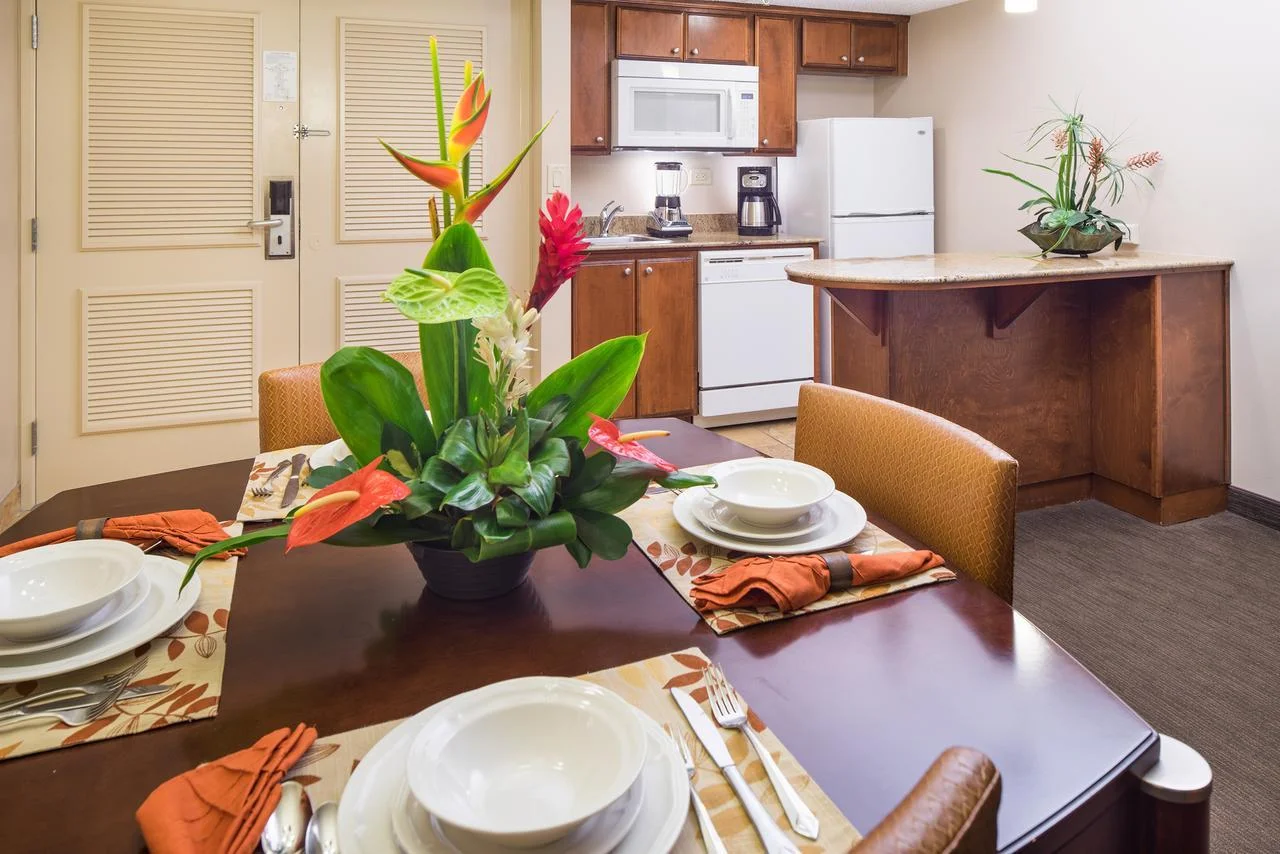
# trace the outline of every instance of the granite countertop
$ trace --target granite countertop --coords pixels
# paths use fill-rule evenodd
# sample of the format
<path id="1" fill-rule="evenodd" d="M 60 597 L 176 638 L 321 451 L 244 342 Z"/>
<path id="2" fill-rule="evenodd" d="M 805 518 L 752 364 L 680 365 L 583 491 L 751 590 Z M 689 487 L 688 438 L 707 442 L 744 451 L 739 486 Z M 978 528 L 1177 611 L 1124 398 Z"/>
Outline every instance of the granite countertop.
<path id="1" fill-rule="evenodd" d="M 695 249 L 728 249 L 740 247 L 753 247 L 807 244 L 818 244 L 821 238 L 816 237 L 785 234 L 779 234 L 771 236 L 742 236 L 733 231 L 720 231 L 702 232 L 696 231 L 687 237 L 670 239 L 666 242 L 647 242 L 623 245 L 607 246 L 591 246 L 588 251 L 592 254 L 610 252 L 623 252 L 631 254 L 653 250 L 667 250 L 688 248 Z"/>
<path id="2" fill-rule="evenodd" d="M 1002 281 L 1026 282 L 1041 279 L 1101 279 L 1163 272 L 1220 269 L 1234 264 L 1230 259 L 1208 256 L 1182 255 L 1123 250 L 1081 258 L 1062 256 L 1043 258 L 991 253 L 947 253 L 887 258 L 823 259 L 787 265 L 786 271 L 791 279 L 811 284 L 854 287 L 874 285 L 879 287 L 862 289 L 930 289 L 937 286 L 971 287 Z"/>

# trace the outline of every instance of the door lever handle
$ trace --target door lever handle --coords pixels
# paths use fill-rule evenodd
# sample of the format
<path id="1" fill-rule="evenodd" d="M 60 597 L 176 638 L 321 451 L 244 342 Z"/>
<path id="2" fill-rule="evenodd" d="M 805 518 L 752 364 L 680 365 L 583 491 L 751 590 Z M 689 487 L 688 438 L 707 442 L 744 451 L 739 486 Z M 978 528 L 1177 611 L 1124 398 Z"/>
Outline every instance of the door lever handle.
<path id="1" fill-rule="evenodd" d="M 245 223 L 245 227 L 250 228 L 273 228 L 283 225 L 283 220 L 278 218 L 264 218 L 266 219 L 251 220 Z"/>

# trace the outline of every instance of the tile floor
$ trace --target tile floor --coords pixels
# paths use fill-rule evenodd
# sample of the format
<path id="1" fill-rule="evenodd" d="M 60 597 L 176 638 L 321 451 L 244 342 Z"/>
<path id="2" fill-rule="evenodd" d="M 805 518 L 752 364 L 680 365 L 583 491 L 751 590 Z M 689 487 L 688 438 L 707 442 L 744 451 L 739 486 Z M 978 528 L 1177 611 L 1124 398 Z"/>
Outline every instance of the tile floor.
<path id="1" fill-rule="evenodd" d="M 741 443 L 771 457 L 786 459 L 793 459 L 795 436 L 795 419 L 716 428 L 714 432 Z"/>

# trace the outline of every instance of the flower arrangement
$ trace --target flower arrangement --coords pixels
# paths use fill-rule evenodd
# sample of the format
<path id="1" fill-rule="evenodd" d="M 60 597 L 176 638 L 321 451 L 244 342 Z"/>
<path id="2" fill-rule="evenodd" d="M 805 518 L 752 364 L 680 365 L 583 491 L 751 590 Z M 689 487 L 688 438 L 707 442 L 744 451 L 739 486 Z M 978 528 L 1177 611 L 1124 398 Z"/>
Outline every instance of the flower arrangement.
<path id="1" fill-rule="evenodd" d="M 615 515 L 639 499 L 653 480 L 673 489 L 714 481 L 679 471 L 638 442 L 664 433 L 623 434 L 606 419 L 622 402 L 634 380 L 644 351 L 644 335 L 611 339 L 578 356 L 531 386 L 528 377 L 531 332 L 543 307 L 581 265 L 584 247 L 581 210 L 557 192 L 539 215 L 541 242 L 535 279 L 527 297 L 513 296 L 496 272 L 473 224 L 498 195 L 548 125 L 544 125 L 499 176 L 473 192 L 469 184 L 469 152 L 482 133 L 492 100 L 482 74 L 465 65 L 465 87 L 446 126 L 436 41 L 430 41 L 440 159 L 424 160 L 381 144 L 407 171 L 442 191 L 443 222 L 432 206 L 433 243 L 422 264 L 397 275 L 383 296 L 417 324 L 430 412 L 421 399 L 412 373 L 391 356 L 369 347 L 343 347 L 323 364 L 320 382 L 328 414 L 352 454 L 337 465 L 313 470 L 308 481 L 320 490 L 281 524 L 227 539 L 195 555 L 187 578 L 204 559 L 232 548 L 285 537 L 287 549 L 322 542 L 353 547 L 408 543 L 473 562 L 493 561 L 563 544 L 582 567 L 594 556 L 622 558 L 632 540 L 629 526 Z"/>
<path id="2" fill-rule="evenodd" d="M 1066 111 L 1053 102 L 1061 115 L 1042 123 L 1032 132 L 1028 145 L 1029 153 L 1046 142 L 1054 149 L 1038 161 L 1009 156 L 1016 162 L 1049 172 L 1054 178 L 1053 191 L 1007 170 L 987 168 L 982 171 L 1011 178 L 1039 194 L 1022 204 L 1020 210 L 1035 208 L 1036 221 L 1020 230 L 1040 247 L 1043 255 L 1051 252 L 1082 255 L 1099 250 L 1112 243 L 1118 248 L 1128 228 L 1124 221 L 1103 212 L 1098 206 L 1100 199 L 1113 206 L 1119 203 L 1125 192 L 1129 178 L 1137 178 L 1152 186 L 1151 180 L 1141 171 L 1154 166 L 1162 160 L 1159 151 L 1146 151 L 1121 160 L 1116 156 L 1114 143 L 1075 110 Z"/>

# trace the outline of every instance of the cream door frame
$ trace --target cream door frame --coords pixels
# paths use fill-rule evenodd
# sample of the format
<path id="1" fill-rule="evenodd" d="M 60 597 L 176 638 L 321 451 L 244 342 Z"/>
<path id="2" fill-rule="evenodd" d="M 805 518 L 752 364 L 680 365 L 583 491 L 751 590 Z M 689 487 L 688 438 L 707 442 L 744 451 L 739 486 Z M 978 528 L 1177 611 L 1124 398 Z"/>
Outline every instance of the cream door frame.
<path id="1" fill-rule="evenodd" d="M 36 466 L 31 441 L 31 426 L 36 416 L 36 258 L 28 239 L 20 240 L 19 269 L 19 398 L 18 417 L 20 433 L 20 456 L 19 471 L 20 505 L 23 510 L 30 510 L 36 502 Z M 20 46 L 19 93 L 19 223 L 30 223 L 36 212 L 36 51 L 31 47 L 29 26 L 37 7 L 37 0 L 18 0 L 20 21 L 18 29 L 22 42 Z"/>

